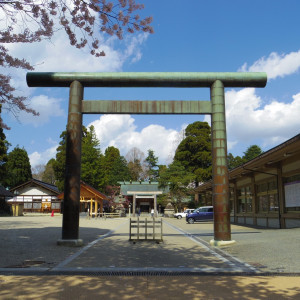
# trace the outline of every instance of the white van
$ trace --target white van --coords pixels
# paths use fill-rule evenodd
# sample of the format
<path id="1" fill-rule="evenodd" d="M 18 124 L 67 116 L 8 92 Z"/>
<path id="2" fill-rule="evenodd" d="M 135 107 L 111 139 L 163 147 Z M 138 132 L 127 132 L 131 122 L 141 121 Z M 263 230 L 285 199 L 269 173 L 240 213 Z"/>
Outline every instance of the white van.
<path id="1" fill-rule="evenodd" d="M 175 213 L 174 216 L 175 218 L 180 219 L 186 217 L 188 214 L 193 212 L 195 210 L 193 209 L 187 209 L 183 212 L 179 213 Z"/>

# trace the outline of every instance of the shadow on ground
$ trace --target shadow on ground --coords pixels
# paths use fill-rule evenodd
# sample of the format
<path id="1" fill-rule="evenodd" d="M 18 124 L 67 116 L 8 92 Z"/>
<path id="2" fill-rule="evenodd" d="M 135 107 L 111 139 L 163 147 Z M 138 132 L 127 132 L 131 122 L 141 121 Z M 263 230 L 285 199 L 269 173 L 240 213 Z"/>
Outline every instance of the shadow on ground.
<path id="1" fill-rule="evenodd" d="M 270 278 L 266 277 L 222 276 L 188 276 L 182 277 L 178 276 L 158 277 L 151 276 L 135 277 L 118 276 L 114 277 L 82 276 L 0 276 L 0 299 L 45 299 L 49 300 L 54 299 L 100 299 L 100 297 L 104 299 L 299 299 L 300 295 L 300 289 L 291 278 L 285 277 L 280 277 Z"/>
<path id="2" fill-rule="evenodd" d="M 1 239 L 0 248 L 0 268 L 20 268 L 36 266 L 37 267 L 50 267 L 62 261 L 79 250 L 78 248 L 57 246 L 57 240 L 61 239 L 62 229 L 59 227 L 42 227 L 40 228 L 32 227 L 20 228 L 15 229 L 11 228 L 7 229 L 0 229 L 0 235 Z M 82 227 L 84 228 L 80 228 L 80 235 L 84 236 L 84 242 L 86 244 L 96 239 L 109 231 L 110 230 L 105 229 Z"/>

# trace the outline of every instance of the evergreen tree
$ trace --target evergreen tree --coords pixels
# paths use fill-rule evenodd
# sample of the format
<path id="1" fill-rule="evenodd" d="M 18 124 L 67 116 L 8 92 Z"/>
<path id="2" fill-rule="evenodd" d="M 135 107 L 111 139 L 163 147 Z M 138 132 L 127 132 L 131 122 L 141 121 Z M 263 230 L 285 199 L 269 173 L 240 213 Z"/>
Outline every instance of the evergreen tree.
<path id="1" fill-rule="evenodd" d="M 190 195 L 194 188 L 194 183 L 196 175 L 192 173 L 187 171 L 185 167 L 178 161 L 175 161 L 167 167 L 160 168 L 159 179 L 158 178 L 160 188 L 165 188 L 169 186 L 170 196 L 174 205 L 180 208 L 181 206 L 182 199 Z"/>
<path id="2" fill-rule="evenodd" d="M 56 181 L 56 185 L 59 190 L 62 191 L 64 190 L 65 169 L 66 161 L 66 144 L 67 132 L 63 131 L 60 136 L 61 140 L 57 149 L 56 158 L 54 162 L 53 163 L 53 167 L 55 175 Z"/>
<path id="3" fill-rule="evenodd" d="M 105 151 L 105 153 L 102 159 L 101 168 L 102 179 L 101 188 L 104 191 L 106 191 L 107 186 L 115 186 L 119 183 L 117 181 L 130 180 L 130 174 L 126 159 L 120 155 L 120 150 L 112 146 L 109 146 Z"/>
<path id="4" fill-rule="evenodd" d="M 158 177 L 158 164 L 157 166 L 158 161 L 158 157 L 155 156 L 153 150 L 149 149 L 148 151 L 148 155 L 145 160 L 146 163 L 149 180 L 156 180 Z"/>
<path id="5" fill-rule="evenodd" d="M 232 153 L 229 153 L 227 157 L 227 165 L 229 170 L 233 169 L 233 168 L 237 167 L 242 164 L 243 164 L 244 160 L 239 156 L 234 157 Z"/>
<path id="6" fill-rule="evenodd" d="M 231 153 L 228 154 L 227 159 L 228 169 L 230 170 L 239 166 L 247 162 L 248 161 L 253 159 L 259 155 L 263 153 L 263 152 L 260 147 L 256 145 L 252 145 L 251 147 L 250 145 L 244 153 L 244 155 L 242 158 L 239 156 L 234 157 Z"/>
<path id="7" fill-rule="evenodd" d="M 92 186 L 97 189 L 100 183 L 100 176 L 99 174 L 101 158 L 102 156 L 100 148 L 100 141 L 97 139 L 93 125 L 88 130 L 83 126 L 82 133 L 83 131 L 82 140 L 82 145 L 81 168 L 81 179 Z M 61 140 L 57 149 L 56 159 L 53 165 L 55 175 L 56 179 L 56 184 L 60 191 L 64 189 L 65 170 L 66 158 L 66 131 L 63 131 L 60 136 Z"/>
<path id="8" fill-rule="evenodd" d="M 199 182 L 203 182 L 211 179 L 212 173 L 212 166 L 211 143 L 211 129 L 207 122 L 203 122 L 197 121 L 187 126 L 185 133 L 185 137 L 178 146 L 176 150 L 174 158 L 174 162 L 179 162 L 189 173 L 193 173 L 195 176 L 195 183 L 197 186 Z"/>
<path id="9" fill-rule="evenodd" d="M 100 147 L 100 141 L 97 139 L 95 131 L 94 126 L 90 126 L 89 129 L 83 128 L 82 147 L 81 171 L 81 178 L 83 181 L 97 189 L 99 188 L 100 184 L 100 178 L 99 174 L 102 155 Z"/>
<path id="10" fill-rule="evenodd" d="M 17 146 L 8 154 L 8 159 L 6 165 L 6 169 L 7 175 L 5 179 L 5 187 L 12 188 L 26 182 L 27 181 L 31 179 L 32 179 L 31 167 L 28 155 L 25 149 L 23 147 L 22 149 Z"/>
<path id="11" fill-rule="evenodd" d="M 247 149 L 244 153 L 243 159 L 245 163 L 246 162 L 253 159 L 264 152 L 262 150 L 258 145 L 252 145 L 247 148 Z"/>

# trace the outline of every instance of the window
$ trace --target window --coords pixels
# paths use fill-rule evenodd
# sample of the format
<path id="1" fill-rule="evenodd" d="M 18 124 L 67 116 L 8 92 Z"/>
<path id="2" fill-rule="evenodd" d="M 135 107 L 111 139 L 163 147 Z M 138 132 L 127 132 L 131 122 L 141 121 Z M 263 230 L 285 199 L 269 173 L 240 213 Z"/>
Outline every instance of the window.
<path id="1" fill-rule="evenodd" d="M 300 192 L 300 174 L 297 174 L 292 176 L 286 177 L 283 180 L 284 185 L 285 203 L 285 207 L 286 212 L 294 212 L 292 211 L 299 212 L 300 210 L 300 196 L 299 198 Z"/>
<path id="2" fill-rule="evenodd" d="M 278 199 L 277 180 L 275 179 L 273 180 L 272 180 L 257 184 L 257 192 L 258 204 L 258 208 L 260 212 L 274 212 L 278 211 L 279 207 L 278 203 Z"/>
<path id="3" fill-rule="evenodd" d="M 234 213 L 234 188 L 230 187 L 229 198 L 230 213 Z"/>
<path id="4" fill-rule="evenodd" d="M 199 212 L 208 212 L 208 208 L 201 208 L 200 207 Z"/>
<path id="5" fill-rule="evenodd" d="M 41 202 L 34 202 L 32 203 L 33 209 L 41 209 Z"/>
<path id="6" fill-rule="evenodd" d="M 37 210 L 41 209 L 42 205 L 41 206 L 42 198 L 40 197 L 34 197 L 33 200 L 32 205 L 33 209 Z"/>
<path id="7" fill-rule="evenodd" d="M 51 205 L 51 209 L 60 209 L 60 202 L 52 202 Z"/>
<path id="8" fill-rule="evenodd" d="M 267 212 L 268 210 L 268 199 L 267 195 L 260 195 L 259 197 L 258 195 L 259 211 Z"/>
<path id="9" fill-rule="evenodd" d="M 251 186 L 247 186 L 240 188 L 237 190 L 238 194 L 238 212 L 252 212 L 252 193 Z"/>
<path id="10" fill-rule="evenodd" d="M 24 202 L 24 209 L 32 209 L 32 202 Z"/>

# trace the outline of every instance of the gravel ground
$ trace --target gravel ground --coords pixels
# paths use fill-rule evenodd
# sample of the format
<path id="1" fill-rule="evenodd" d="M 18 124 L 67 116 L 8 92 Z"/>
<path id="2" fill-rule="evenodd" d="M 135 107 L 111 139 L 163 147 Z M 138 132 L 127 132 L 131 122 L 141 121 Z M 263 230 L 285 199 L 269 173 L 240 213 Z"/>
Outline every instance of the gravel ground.
<path id="1" fill-rule="evenodd" d="M 296 273 L 300 273 L 300 228 L 286 229 L 267 229 L 250 227 L 235 225 L 231 225 L 231 238 L 237 242 L 235 244 L 220 248 L 224 251 L 264 272 L 275 272 Z M 167 219 L 167 221 L 176 226 L 202 240 L 209 242 L 213 237 L 213 222 L 207 222 L 191 224 L 187 224 L 185 220 Z"/>
<path id="2" fill-rule="evenodd" d="M 236 240 L 235 244 L 223 248 L 205 247 L 213 237 L 213 224 L 208 222 L 196 224 L 188 224 L 183 220 L 169 218 L 164 220 L 164 231 L 165 235 L 163 244 L 148 244 L 143 243 L 132 245 L 128 242 L 128 219 L 88 219 L 82 215 L 80 219 L 80 237 L 87 246 L 76 248 L 56 245 L 57 240 L 61 238 L 62 216 L 57 214 L 53 217 L 49 215 L 28 214 L 22 217 L 0 217 L 0 224 L 0 280 L 0 299 L 54 299 L 172 299 L 270 299 L 300 299 L 299 277 L 300 271 L 300 228 L 283 230 L 254 228 L 232 225 L 232 239 Z M 259 274 L 250 273 L 231 274 L 227 271 L 214 274 L 204 272 L 198 276 L 181 274 L 177 275 L 120 275 L 117 270 L 115 275 L 108 273 L 104 276 L 88 270 L 82 276 L 71 271 L 65 275 L 49 271 L 60 265 L 65 269 L 93 267 L 112 267 L 112 261 L 116 267 L 129 266 L 138 267 L 149 266 L 161 266 L 181 268 L 183 264 L 187 267 L 224 267 L 224 263 L 219 261 L 216 256 L 211 256 L 212 252 L 221 253 L 222 258 L 231 255 L 265 273 Z M 10 271 L 13 266 L 19 271 Z M 114 228 L 114 233 L 106 236 Z M 99 239 L 99 243 L 90 243 Z M 226 270 L 230 269 L 226 263 Z M 196 244 L 197 239 L 201 245 Z M 105 234 L 105 239 L 100 238 Z"/>
<path id="3" fill-rule="evenodd" d="M 78 248 L 59 246 L 56 243 L 61 237 L 62 216 L 57 214 L 53 217 L 49 214 L 45 215 L 35 214 L 27 214 L 22 217 L 0 217 L 0 268 L 36 266 L 50 268 L 58 264 L 63 261 L 71 255 L 77 252 Z M 235 244 L 221 248 L 221 250 L 253 266 L 257 269 L 263 272 L 282 273 L 300 273 L 300 228 L 288 229 L 266 229 L 232 225 L 232 239 L 236 241 Z M 80 236 L 86 245 L 100 237 L 123 223 L 125 219 L 88 219 L 83 214 L 80 218 Z M 201 241 L 208 242 L 213 238 L 213 224 L 210 222 L 191 224 L 187 224 L 184 219 L 179 220 L 167 217 L 166 222 L 181 229 Z"/>
<path id="4" fill-rule="evenodd" d="M 52 267 L 78 251 L 78 248 L 68 247 L 61 247 L 57 246 L 57 240 L 61 239 L 62 229 L 62 215 L 57 214 L 53 217 L 49 214 L 25 214 L 24 216 L 16 217 L 0 217 L 0 235 L 1 239 L 0 248 L 0 268 L 37 266 L 42 267 Z M 80 238 L 84 238 L 84 243 L 86 244 L 96 239 L 110 230 L 112 220 L 89 219 L 81 215 L 80 222 Z"/>

